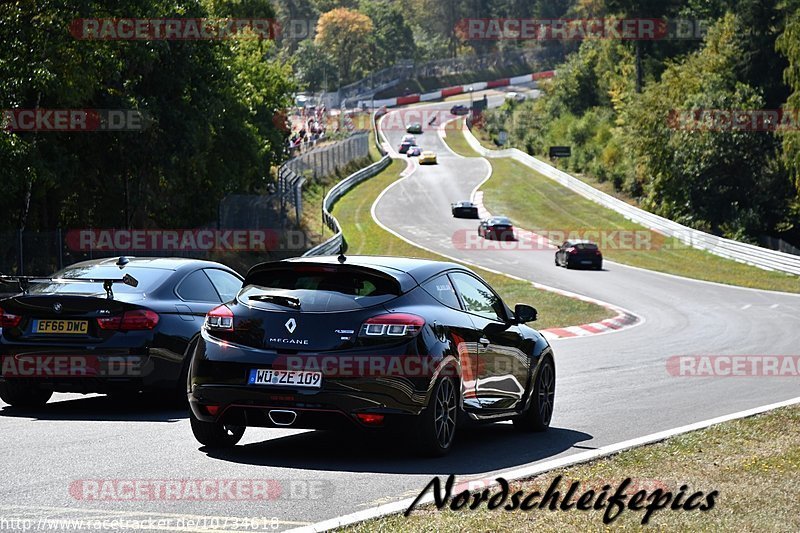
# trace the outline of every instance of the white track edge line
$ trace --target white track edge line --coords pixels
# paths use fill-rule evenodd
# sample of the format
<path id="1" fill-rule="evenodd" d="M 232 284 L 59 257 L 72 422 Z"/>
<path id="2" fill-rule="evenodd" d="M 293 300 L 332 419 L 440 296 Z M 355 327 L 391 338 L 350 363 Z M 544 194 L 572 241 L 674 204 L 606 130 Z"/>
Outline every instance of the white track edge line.
<path id="1" fill-rule="evenodd" d="M 546 285 L 526 279 L 504 272 L 445 254 L 414 242 L 385 225 L 377 218 L 376 207 L 385 194 L 395 186 L 414 174 L 416 167 L 414 171 L 396 180 L 383 190 L 376 198 L 371 207 L 370 212 L 372 218 L 379 227 L 405 242 L 428 252 L 448 259 L 455 262 L 464 264 L 526 283 L 530 283 L 536 288 L 580 300 L 596 304 L 621 314 L 626 314 L 636 319 L 636 321 L 618 329 L 593 334 L 593 336 L 607 335 L 627 330 L 645 324 L 646 320 L 643 316 L 616 305 L 584 295 Z M 587 337 L 560 337 L 551 340 L 566 340 Z M 489 164 L 489 178 L 493 169 Z M 620 318 L 616 316 L 609 319 Z"/>
<path id="2" fill-rule="evenodd" d="M 800 396 L 791 399 L 729 414 L 639 437 L 564 457 L 509 470 L 493 472 L 494 477 L 504 477 L 508 482 L 528 478 L 559 468 L 575 465 L 610 456 L 633 448 L 655 443 L 672 437 L 706 428 L 723 423 L 750 417 L 784 407 L 800 404 Z M 415 501 L 414 497 L 366 509 L 306 526 L 289 530 L 294 533 L 319 532 L 405 511 Z M 429 494 L 420 500 L 419 506 L 433 502 L 433 496 Z M 481 488 L 486 488 L 497 483 L 491 482 Z"/>

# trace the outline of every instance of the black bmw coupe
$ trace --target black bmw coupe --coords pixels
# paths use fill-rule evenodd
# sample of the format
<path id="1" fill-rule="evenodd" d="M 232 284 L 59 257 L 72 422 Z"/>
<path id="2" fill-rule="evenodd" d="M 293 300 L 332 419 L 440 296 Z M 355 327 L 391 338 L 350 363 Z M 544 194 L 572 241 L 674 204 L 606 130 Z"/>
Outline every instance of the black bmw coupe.
<path id="1" fill-rule="evenodd" d="M 457 426 L 512 419 L 516 427 L 526 430 L 545 430 L 551 421 L 555 391 L 555 365 L 551 348 L 543 336 L 525 324 L 536 319 L 536 309 L 520 304 L 512 311 L 488 284 L 471 271 L 457 264 L 405 258 L 340 256 L 296 259 L 260 264 L 250 269 L 236 298 L 209 312 L 191 364 L 188 386 L 192 430 L 199 442 L 210 447 L 233 446 L 240 440 L 247 426 L 303 428 L 412 428 L 425 455 L 443 455 L 451 449 Z"/>
<path id="2" fill-rule="evenodd" d="M 4 276 L 0 281 L 20 286 L 21 294 L 0 300 L 0 399 L 13 406 L 32 407 L 46 403 L 54 392 L 73 392 L 128 393 L 149 390 L 163 390 L 175 398 L 181 398 L 185 388 L 188 359 L 208 311 L 235 296 L 241 287 L 241 277 L 228 267 L 214 262 L 179 258 L 142 258 L 124 257 L 88 261 L 75 264 L 49 277 Z"/>

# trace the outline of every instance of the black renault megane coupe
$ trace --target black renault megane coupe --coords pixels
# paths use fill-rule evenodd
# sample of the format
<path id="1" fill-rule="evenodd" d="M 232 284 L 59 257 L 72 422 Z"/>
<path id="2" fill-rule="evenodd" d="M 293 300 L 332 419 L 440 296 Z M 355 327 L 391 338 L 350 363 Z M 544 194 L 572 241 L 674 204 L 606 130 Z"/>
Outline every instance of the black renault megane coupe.
<path id="1" fill-rule="evenodd" d="M 250 269 L 236 298 L 208 312 L 192 361 L 187 382 L 192 431 L 199 442 L 210 447 L 233 446 L 240 440 L 247 426 L 302 428 L 411 428 L 422 453 L 441 456 L 451 450 L 457 426 L 511 420 L 519 430 L 544 431 L 551 421 L 555 391 L 555 367 L 552 350 L 545 338 L 525 323 L 536 320 L 536 309 L 519 303 L 512 311 L 483 279 L 460 265 L 419 259 L 342 256 L 337 257 L 300 258 L 261 264 Z"/>

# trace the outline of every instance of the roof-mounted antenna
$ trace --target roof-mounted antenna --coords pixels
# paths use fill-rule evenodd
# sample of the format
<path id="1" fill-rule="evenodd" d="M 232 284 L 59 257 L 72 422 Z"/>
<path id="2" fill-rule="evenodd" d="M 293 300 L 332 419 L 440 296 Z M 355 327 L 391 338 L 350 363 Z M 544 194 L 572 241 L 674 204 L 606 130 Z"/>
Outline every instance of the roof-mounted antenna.
<path id="1" fill-rule="evenodd" d="M 126 266 L 127 266 L 130 261 L 130 259 L 129 258 L 125 256 L 120 256 L 115 264 L 121 269 L 122 269 Z"/>
<path id="2" fill-rule="evenodd" d="M 347 250 L 348 247 L 345 239 L 343 235 L 342 238 L 339 253 L 337 259 L 339 263 L 343 264 L 345 263 L 347 258 L 346 258 L 345 254 Z"/>

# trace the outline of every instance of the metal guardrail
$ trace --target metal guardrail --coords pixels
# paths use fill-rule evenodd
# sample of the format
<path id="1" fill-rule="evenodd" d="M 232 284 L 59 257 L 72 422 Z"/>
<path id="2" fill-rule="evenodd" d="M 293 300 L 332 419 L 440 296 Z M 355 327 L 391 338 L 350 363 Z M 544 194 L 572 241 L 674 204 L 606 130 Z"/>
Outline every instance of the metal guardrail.
<path id="1" fill-rule="evenodd" d="M 469 130 L 465 129 L 465 137 L 469 145 L 477 152 L 485 157 L 509 157 L 535 170 L 584 197 L 621 214 L 625 218 L 666 236 L 676 238 L 683 244 L 715 254 L 722 257 L 768 270 L 800 275 L 800 256 L 785 253 L 713 235 L 691 228 L 634 206 L 596 189 L 576 178 L 518 149 L 492 150 L 483 147 Z"/>
<path id="2" fill-rule="evenodd" d="M 378 161 L 352 174 L 335 185 L 324 197 L 322 209 L 324 222 L 331 230 L 335 232 L 334 236 L 304 253 L 303 257 L 329 255 L 338 254 L 344 241 L 342 231 L 337 220 L 331 213 L 334 204 L 351 189 L 360 183 L 378 174 L 391 164 L 391 157 L 386 154 L 380 142 L 376 121 L 378 117 L 377 112 L 373 117 L 373 123 L 377 146 L 383 157 Z"/>

